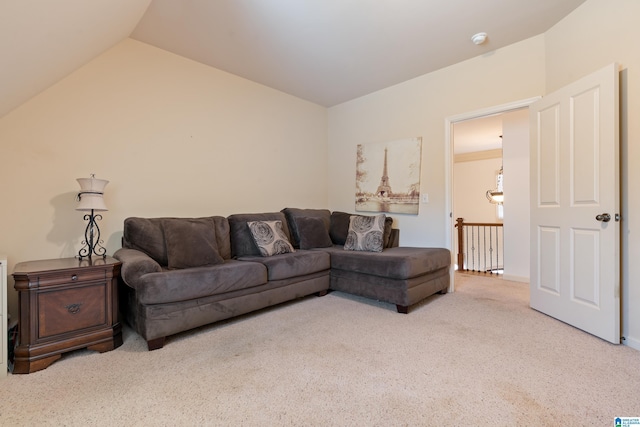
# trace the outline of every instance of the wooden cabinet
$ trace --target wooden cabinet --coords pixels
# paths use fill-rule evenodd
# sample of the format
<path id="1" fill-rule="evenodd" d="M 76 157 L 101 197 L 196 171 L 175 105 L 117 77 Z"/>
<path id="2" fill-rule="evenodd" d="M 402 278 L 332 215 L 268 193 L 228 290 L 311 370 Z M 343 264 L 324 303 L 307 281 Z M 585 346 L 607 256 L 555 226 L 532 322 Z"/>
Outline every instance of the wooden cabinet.
<path id="1" fill-rule="evenodd" d="M 121 263 L 113 258 L 82 259 L 71 258 L 25 262 L 17 264 L 14 271 L 15 288 L 19 293 L 19 332 L 18 345 L 15 350 L 14 373 L 28 373 L 44 369 L 61 357 L 62 353 L 83 348 L 104 352 L 112 350 L 122 344 L 121 326 L 118 322 L 117 285 Z"/>
<path id="2" fill-rule="evenodd" d="M 7 376 L 8 362 L 8 324 L 7 301 L 7 285 L 6 281 L 7 277 L 7 264 L 6 257 L 0 254 L 0 326 L 1 330 L 0 335 L 1 340 L 0 343 L 0 378 Z"/>

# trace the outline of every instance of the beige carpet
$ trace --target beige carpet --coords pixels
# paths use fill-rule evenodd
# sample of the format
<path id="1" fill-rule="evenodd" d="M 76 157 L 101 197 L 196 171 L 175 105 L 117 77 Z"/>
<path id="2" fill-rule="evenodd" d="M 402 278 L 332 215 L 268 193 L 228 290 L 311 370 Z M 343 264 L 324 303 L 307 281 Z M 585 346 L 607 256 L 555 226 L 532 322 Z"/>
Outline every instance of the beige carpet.
<path id="1" fill-rule="evenodd" d="M 45 370 L 27 375 L 11 375 L 0 383 L 0 422 L 1 426 L 74 425 L 193 425 L 410 426 L 611 426 L 615 416 L 640 416 L 640 352 L 627 347 L 611 345 L 528 308 L 528 284 L 460 275 L 455 294 L 438 295 L 413 308 L 408 315 L 397 314 L 392 306 L 335 292 L 322 298 L 312 297 L 169 338 L 164 349 L 147 353 L 143 339 L 126 328 L 124 346 L 103 355 L 85 350 L 68 354 Z"/>

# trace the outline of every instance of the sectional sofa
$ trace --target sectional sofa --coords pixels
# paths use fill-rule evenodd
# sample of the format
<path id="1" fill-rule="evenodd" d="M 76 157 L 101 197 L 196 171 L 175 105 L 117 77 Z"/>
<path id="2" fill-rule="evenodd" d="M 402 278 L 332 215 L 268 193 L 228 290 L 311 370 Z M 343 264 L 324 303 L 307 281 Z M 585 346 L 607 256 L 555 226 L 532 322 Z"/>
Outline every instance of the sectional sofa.
<path id="1" fill-rule="evenodd" d="M 407 313 L 410 306 L 435 293 L 447 293 L 449 284 L 451 257 L 448 249 L 398 247 L 399 230 L 392 228 L 392 219 L 383 215 L 365 216 L 319 209 L 286 208 L 279 212 L 242 214 L 196 218 L 127 218 L 124 223 L 122 247 L 113 256 L 122 262 L 119 292 L 121 313 L 128 324 L 147 341 L 149 351 L 163 347 L 167 336 L 211 323 L 312 294 L 323 296 L 331 289 L 395 304 L 398 312 Z"/>

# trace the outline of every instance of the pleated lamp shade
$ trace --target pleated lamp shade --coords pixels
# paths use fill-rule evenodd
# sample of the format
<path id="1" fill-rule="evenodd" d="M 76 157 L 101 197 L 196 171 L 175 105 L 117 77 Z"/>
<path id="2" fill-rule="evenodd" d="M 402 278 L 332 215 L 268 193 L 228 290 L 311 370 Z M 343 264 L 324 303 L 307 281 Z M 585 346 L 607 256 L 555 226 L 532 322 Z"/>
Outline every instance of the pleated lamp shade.
<path id="1" fill-rule="evenodd" d="M 79 211 L 106 211 L 108 210 L 104 202 L 103 195 L 105 186 L 109 183 L 109 181 L 95 178 L 92 174 L 90 178 L 76 178 L 81 188 L 81 189 L 77 197 L 79 203 L 75 209 Z"/>

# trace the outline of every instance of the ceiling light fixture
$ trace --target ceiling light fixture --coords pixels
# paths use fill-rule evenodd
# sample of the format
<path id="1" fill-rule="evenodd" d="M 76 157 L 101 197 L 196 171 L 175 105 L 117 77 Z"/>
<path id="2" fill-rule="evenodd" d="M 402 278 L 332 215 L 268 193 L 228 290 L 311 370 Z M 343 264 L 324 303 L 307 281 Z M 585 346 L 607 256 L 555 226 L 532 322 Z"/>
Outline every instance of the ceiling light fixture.
<path id="1" fill-rule="evenodd" d="M 503 169 L 502 166 L 496 178 L 496 189 L 492 190 L 488 190 L 486 193 L 487 198 L 490 203 L 495 204 L 501 205 L 504 201 L 503 188 Z"/>
<path id="2" fill-rule="evenodd" d="M 481 32 L 472 36 L 471 39 L 474 44 L 479 45 L 483 44 L 486 41 L 487 37 L 487 33 L 483 32 Z"/>

